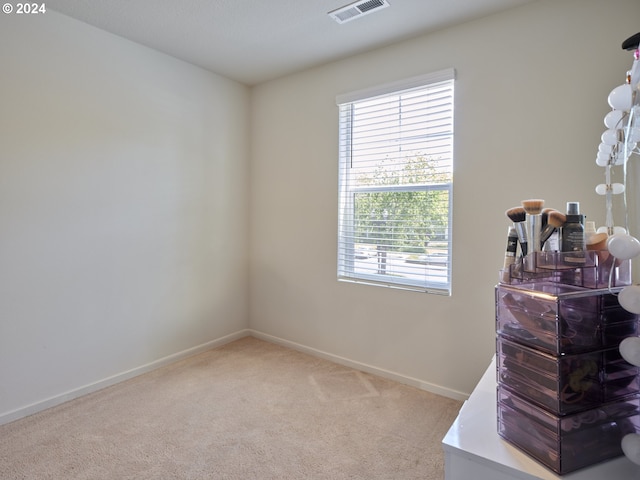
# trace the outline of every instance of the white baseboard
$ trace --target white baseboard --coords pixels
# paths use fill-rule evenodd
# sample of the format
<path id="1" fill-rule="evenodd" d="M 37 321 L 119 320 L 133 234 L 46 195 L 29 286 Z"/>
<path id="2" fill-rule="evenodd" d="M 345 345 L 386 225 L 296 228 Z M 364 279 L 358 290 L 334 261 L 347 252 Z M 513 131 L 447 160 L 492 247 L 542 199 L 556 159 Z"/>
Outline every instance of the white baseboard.
<path id="1" fill-rule="evenodd" d="M 4 413 L 0 414 L 0 425 L 8 423 L 44 410 L 85 395 L 102 389 L 137 376 L 151 371 L 184 358 L 204 352 L 247 336 L 251 336 L 251 331 L 246 328 L 237 332 L 186 350 L 170 355 L 149 363 L 78 388 L 20 408 Z"/>
<path id="2" fill-rule="evenodd" d="M 260 339 L 318 357 L 352 368 L 418 388 L 422 390 L 460 401 L 465 401 L 469 398 L 469 394 L 437 385 L 421 380 L 355 361 L 287 340 L 267 334 L 249 328 L 249 334 L 254 337 Z"/>
<path id="3" fill-rule="evenodd" d="M 49 398 L 11 411 L 0 414 L 0 426 L 11 422 L 107 387 L 151 371 L 182 359 L 226 344 L 247 336 L 251 336 L 269 342 L 280 345 L 352 368 L 418 388 L 433 393 L 457 400 L 466 401 L 470 395 L 461 392 L 383 369 L 355 361 L 300 344 L 251 329 L 244 329 L 234 333 L 189 349 L 164 357 L 155 361 Z"/>

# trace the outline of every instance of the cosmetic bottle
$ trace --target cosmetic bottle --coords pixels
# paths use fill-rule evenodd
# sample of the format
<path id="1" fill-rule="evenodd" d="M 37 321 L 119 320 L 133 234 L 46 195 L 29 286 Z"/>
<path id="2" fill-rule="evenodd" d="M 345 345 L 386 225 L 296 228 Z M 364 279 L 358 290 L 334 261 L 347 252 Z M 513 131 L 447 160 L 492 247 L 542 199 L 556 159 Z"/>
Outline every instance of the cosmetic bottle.
<path id="1" fill-rule="evenodd" d="M 515 227 L 511 226 L 508 229 L 507 243 L 506 248 L 502 273 L 501 281 L 504 283 L 510 283 L 511 266 L 515 264 L 516 256 L 518 245 L 519 238 L 517 233 Z"/>
<path id="2" fill-rule="evenodd" d="M 584 216 L 580 214 L 579 207 L 579 202 L 567 202 L 567 208 L 566 221 L 561 229 L 560 249 L 564 253 L 563 257 L 565 262 L 570 263 L 584 263 L 585 259 L 585 239 Z"/>
<path id="3" fill-rule="evenodd" d="M 586 221 L 584 229 L 585 237 L 585 245 L 589 245 L 590 241 L 589 241 L 591 237 L 593 237 L 597 232 L 594 221 Z"/>
<path id="4" fill-rule="evenodd" d="M 511 226 L 512 227 L 508 227 L 508 231 L 507 242 L 504 261 L 503 269 L 508 269 L 511 265 L 515 263 L 516 255 L 518 244 L 518 235 L 516 231 L 515 227 Z"/>

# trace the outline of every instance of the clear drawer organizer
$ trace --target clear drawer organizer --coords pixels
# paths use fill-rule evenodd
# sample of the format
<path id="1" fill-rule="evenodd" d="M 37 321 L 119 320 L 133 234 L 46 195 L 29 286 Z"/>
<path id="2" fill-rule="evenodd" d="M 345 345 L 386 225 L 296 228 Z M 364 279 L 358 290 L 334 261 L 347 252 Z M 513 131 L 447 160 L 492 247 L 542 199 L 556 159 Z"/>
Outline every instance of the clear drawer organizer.
<path id="1" fill-rule="evenodd" d="M 640 370 L 620 357 L 618 347 L 621 339 L 640 334 L 640 317 L 628 312 L 618 304 L 617 293 L 631 282 L 630 261 L 619 261 L 605 252 L 588 251 L 579 256 L 554 252 L 535 252 L 500 272 L 500 282 L 495 288 L 498 432 L 501 437 L 553 471 L 562 475 L 623 454 L 619 443 L 624 435 L 640 430 Z"/>
<path id="2" fill-rule="evenodd" d="M 631 260 L 621 261 L 610 255 L 608 251 L 589 251 L 581 252 L 581 256 L 571 253 L 552 251 L 554 252 L 535 252 L 523 257 L 506 269 L 500 271 L 500 283 L 517 284 L 530 283 L 536 281 L 545 281 L 589 288 L 602 288 L 631 285 Z"/>

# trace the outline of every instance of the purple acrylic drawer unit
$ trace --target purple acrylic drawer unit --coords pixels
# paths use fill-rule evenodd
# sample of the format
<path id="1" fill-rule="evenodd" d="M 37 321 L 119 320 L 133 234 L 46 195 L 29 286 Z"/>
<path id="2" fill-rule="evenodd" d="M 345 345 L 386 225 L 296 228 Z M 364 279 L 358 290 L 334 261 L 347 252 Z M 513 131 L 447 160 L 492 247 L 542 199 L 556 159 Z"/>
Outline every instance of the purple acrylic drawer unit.
<path id="1" fill-rule="evenodd" d="M 638 432 L 640 424 L 640 400 L 638 394 L 579 413 L 558 417 L 523 399 L 503 386 L 498 386 L 498 401 L 497 405 L 498 431 L 500 436 L 548 468 L 561 475 L 622 455 L 621 440 L 626 434 Z"/>
<path id="2" fill-rule="evenodd" d="M 625 337 L 638 335 L 638 315 L 627 312 L 618 303 L 616 293 L 622 289 L 591 289 L 550 282 L 538 282 L 518 285 L 499 284 L 496 288 L 496 330 L 498 334 L 529 346 L 557 355 L 567 353 L 576 353 L 617 346 Z"/>
<path id="3" fill-rule="evenodd" d="M 497 340 L 497 377 L 499 383 L 518 393 L 522 397 L 558 415 L 562 415 L 585 410 L 640 392 L 639 368 L 625 361 L 621 356 L 617 347 L 589 352 L 556 356 L 521 345 L 499 336 Z"/>

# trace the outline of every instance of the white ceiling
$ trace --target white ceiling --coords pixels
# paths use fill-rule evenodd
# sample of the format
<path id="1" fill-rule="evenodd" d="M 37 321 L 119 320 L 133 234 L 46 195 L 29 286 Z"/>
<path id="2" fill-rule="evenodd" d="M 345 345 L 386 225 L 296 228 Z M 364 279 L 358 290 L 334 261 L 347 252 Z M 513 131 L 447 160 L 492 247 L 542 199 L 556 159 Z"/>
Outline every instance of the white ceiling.
<path id="1" fill-rule="evenodd" d="M 353 2 L 345 0 L 47 0 L 47 8 L 200 66 L 206 69 L 248 85 L 254 85 L 286 74 L 376 48 L 428 32 L 490 14 L 536 0 L 389 0 L 390 6 L 340 25 L 330 18 L 326 13 Z"/>

